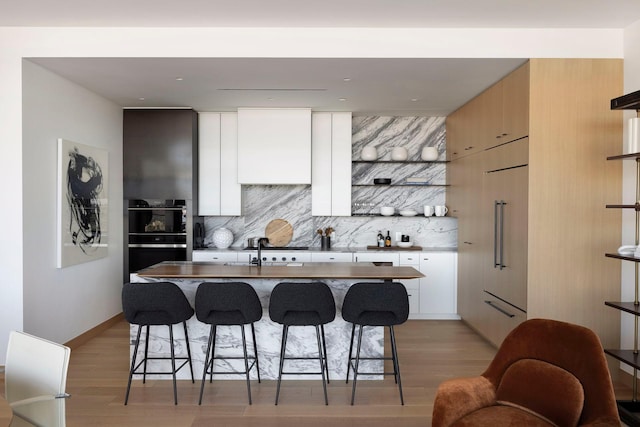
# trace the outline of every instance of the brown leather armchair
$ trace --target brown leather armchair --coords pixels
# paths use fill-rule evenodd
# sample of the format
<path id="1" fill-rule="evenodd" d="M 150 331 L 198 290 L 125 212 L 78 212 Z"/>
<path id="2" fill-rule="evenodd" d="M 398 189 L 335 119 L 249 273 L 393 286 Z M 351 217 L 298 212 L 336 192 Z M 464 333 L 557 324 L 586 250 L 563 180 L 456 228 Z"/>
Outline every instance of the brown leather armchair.
<path id="1" fill-rule="evenodd" d="M 507 336 L 486 371 L 479 377 L 453 379 L 440 384 L 435 398 L 432 422 L 432 427 L 506 426 L 621 426 L 619 418 L 612 383 L 602 346 L 596 334 L 587 328 L 569 323 L 544 319 L 532 319 L 522 323 Z"/>

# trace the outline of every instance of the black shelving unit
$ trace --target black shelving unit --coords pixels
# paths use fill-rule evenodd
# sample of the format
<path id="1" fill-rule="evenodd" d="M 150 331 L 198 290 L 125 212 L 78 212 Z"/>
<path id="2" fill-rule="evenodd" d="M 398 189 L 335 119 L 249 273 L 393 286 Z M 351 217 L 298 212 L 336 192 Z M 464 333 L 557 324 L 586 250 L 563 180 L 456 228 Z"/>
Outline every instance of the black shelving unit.
<path id="1" fill-rule="evenodd" d="M 633 349 L 604 349 L 606 354 L 627 365 L 633 369 L 632 400 L 617 400 L 619 414 L 623 422 L 630 426 L 640 426 L 640 403 L 638 399 L 638 371 L 640 367 L 640 356 L 638 338 L 640 323 L 640 302 L 639 298 L 640 270 L 640 258 L 612 253 L 605 253 L 606 257 L 618 259 L 635 263 L 635 296 L 633 301 L 620 302 L 616 301 L 605 301 L 605 305 L 634 316 L 634 342 Z M 608 204 L 605 208 L 622 209 L 633 209 L 635 213 L 635 246 L 640 245 L 640 152 L 607 157 L 607 160 L 636 160 L 636 204 Z M 629 109 L 636 110 L 640 117 L 640 90 L 611 100 L 611 110 L 618 110 Z"/>

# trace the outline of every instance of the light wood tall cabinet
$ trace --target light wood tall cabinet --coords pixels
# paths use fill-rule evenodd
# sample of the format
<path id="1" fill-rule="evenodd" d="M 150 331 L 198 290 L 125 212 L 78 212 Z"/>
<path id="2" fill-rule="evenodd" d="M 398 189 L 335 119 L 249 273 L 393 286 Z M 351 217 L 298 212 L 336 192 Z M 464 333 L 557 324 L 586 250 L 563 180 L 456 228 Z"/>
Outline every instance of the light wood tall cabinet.
<path id="1" fill-rule="evenodd" d="M 622 61 L 614 59 L 532 59 L 477 97 L 486 99 L 492 113 L 484 112 L 484 126 L 478 126 L 477 121 L 464 119 L 480 105 L 476 98 L 447 118 L 447 145 L 452 147 L 448 181 L 451 185 L 446 199 L 458 221 L 458 310 L 462 319 L 497 346 L 516 325 L 528 318 L 553 318 L 583 325 L 597 332 L 604 345 L 616 346 L 619 341 L 619 318 L 605 309 L 602 300 L 615 300 L 620 290 L 607 285 L 620 277 L 620 268 L 607 263 L 599 254 L 620 242 L 621 216 L 604 208 L 608 200 L 621 198 L 621 167 L 605 160 L 606 153 L 619 144 L 622 133 L 622 116 L 608 109 L 606 101 L 622 91 Z M 462 155 L 457 147 L 472 146 L 476 141 L 457 140 L 475 131 L 481 135 L 481 149 Z"/>

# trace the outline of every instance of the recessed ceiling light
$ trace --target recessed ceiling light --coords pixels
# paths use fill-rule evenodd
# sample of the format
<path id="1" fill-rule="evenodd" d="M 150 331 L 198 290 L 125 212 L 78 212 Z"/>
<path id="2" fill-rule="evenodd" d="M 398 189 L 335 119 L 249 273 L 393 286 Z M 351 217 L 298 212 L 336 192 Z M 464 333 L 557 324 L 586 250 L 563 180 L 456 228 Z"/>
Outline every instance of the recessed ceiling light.
<path id="1" fill-rule="evenodd" d="M 183 81 L 183 78 L 181 77 L 176 77 L 176 79 L 174 80 L 179 81 Z"/>
<path id="2" fill-rule="evenodd" d="M 146 99 L 143 97 L 139 97 L 138 100 L 143 101 Z"/>
<path id="3" fill-rule="evenodd" d="M 346 98 L 339 98 L 339 101 L 343 102 L 347 100 Z"/>
<path id="4" fill-rule="evenodd" d="M 351 78 L 346 77 L 348 78 L 343 78 L 343 81 L 347 82 L 351 81 Z"/>
<path id="5" fill-rule="evenodd" d="M 270 97 L 268 97 L 267 100 L 269 101 L 273 101 L 274 98 Z"/>
<path id="6" fill-rule="evenodd" d="M 416 102 L 419 100 L 416 98 L 412 98 L 411 100 L 412 102 Z"/>

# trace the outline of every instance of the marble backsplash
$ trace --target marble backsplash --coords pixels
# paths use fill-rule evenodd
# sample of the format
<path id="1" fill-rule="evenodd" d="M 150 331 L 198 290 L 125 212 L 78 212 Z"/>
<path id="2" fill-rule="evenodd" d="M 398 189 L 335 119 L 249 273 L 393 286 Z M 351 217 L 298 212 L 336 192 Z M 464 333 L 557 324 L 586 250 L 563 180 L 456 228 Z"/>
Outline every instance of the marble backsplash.
<path id="1" fill-rule="evenodd" d="M 205 244 L 212 246 L 212 234 L 218 227 L 226 227 L 234 233 L 233 247 L 244 247 L 248 238 L 264 236 L 266 224 L 278 217 L 287 220 L 293 227 L 294 233 L 290 246 L 320 247 L 320 240 L 315 230 L 331 226 L 335 231 L 331 242 L 334 247 L 362 247 L 375 244 L 377 231 L 390 232 L 393 238 L 396 232 L 410 235 L 415 245 L 426 247 L 455 247 L 457 243 L 457 220 L 450 217 L 422 217 L 423 205 L 446 205 L 445 186 L 400 186 L 392 187 L 371 185 L 375 177 L 391 178 L 393 183 L 401 183 L 408 177 L 421 177 L 433 184 L 446 184 L 446 163 L 398 163 L 376 164 L 355 162 L 352 166 L 352 196 L 353 212 L 363 215 L 347 217 L 315 217 L 311 215 L 311 185 L 246 185 L 242 189 L 244 215 L 239 217 L 204 217 Z M 352 157 L 354 161 L 360 160 L 360 152 L 364 146 L 376 146 L 379 161 L 389 160 L 392 148 L 398 146 L 405 147 L 409 154 L 408 160 L 419 160 L 422 147 L 433 146 L 437 148 L 440 160 L 445 160 L 445 117 L 379 117 L 354 117 L 352 122 L 353 142 Z M 397 210 L 411 208 L 421 213 L 415 217 L 392 217 L 370 216 L 365 214 L 379 212 L 380 206 L 394 206 Z"/>

